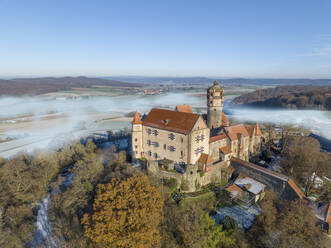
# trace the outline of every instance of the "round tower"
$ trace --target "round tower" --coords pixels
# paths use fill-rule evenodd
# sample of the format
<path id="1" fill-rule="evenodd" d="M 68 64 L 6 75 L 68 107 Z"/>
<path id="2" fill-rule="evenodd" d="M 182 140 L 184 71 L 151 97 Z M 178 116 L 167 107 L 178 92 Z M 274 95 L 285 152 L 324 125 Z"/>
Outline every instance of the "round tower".
<path id="1" fill-rule="evenodd" d="M 220 86 L 217 80 L 215 80 L 212 86 L 207 89 L 207 124 L 210 129 L 217 128 L 221 126 L 222 126 L 222 112 L 224 101 L 224 88 Z"/>
<path id="2" fill-rule="evenodd" d="M 134 159 L 138 159 L 142 157 L 143 157 L 142 135 L 142 122 L 138 112 L 136 112 L 133 119 L 132 124 L 132 154 Z"/>

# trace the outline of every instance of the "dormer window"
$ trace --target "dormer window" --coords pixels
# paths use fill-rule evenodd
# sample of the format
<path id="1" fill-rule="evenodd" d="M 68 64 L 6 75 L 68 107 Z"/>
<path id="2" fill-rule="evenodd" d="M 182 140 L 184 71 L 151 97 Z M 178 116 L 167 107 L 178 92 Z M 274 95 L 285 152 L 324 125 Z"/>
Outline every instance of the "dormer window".
<path id="1" fill-rule="evenodd" d="M 166 119 L 161 121 L 164 123 L 162 124 L 167 125 L 169 121 L 167 120 L 169 119 Z"/>

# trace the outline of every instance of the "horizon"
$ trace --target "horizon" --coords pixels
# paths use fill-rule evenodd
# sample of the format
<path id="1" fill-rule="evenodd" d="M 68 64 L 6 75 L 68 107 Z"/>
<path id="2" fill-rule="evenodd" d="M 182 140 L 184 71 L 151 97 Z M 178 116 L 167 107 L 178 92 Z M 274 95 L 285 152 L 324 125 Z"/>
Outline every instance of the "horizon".
<path id="1" fill-rule="evenodd" d="M 82 75 L 84 74 L 71 75 L 30 75 L 8 76 L 0 76 L 0 80 L 4 80 L 27 79 L 31 79 L 54 78 L 58 79 L 61 78 L 77 78 L 81 77 L 86 78 L 96 78 L 108 80 L 115 80 L 113 78 L 123 78 L 142 79 L 147 78 L 145 79 L 150 79 L 154 78 L 158 79 L 167 78 L 171 79 L 200 78 L 214 80 L 232 80 L 236 79 L 255 80 L 253 79 L 260 80 L 264 79 L 279 80 L 331 80 L 331 76 L 323 78 L 315 77 L 246 77 L 232 76 L 228 77 L 216 76 L 172 76 L 162 75 L 158 76 L 142 75 L 103 75 L 105 76 L 97 75 Z"/>
<path id="2" fill-rule="evenodd" d="M 94 77 L 187 77 L 234 78 L 251 78 L 326 79 L 331 78 L 331 20 L 329 16 L 331 9 L 331 1 L 322 0 L 317 2 L 296 0 L 289 2 L 284 0 L 275 2 L 255 1 L 230 2 L 226 1 L 178 1 L 156 2 L 147 0 L 138 2 L 97 0 L 92 2 L 78 0 L 49 2 L 39 0 L 25 1 L 11 1 L 5 0 L 0 2 L 0 31 L 2 35 L 0 42 L 0 78 L 81 76 Z"/>

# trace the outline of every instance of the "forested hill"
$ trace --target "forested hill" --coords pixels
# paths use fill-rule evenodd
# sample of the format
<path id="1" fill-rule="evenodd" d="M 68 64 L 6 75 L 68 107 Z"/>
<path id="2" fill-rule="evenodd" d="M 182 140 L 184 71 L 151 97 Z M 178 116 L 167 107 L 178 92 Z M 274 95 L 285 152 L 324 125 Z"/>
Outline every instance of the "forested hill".
<path id="1" fill-rule="evenodd" d="M 232 103 L 235 104 L 246 105 L 260 107 L 286 108 L 297 109 L 312 109 L 331 110 L 331 86 L 279 86 L 275 88 L 260 89 L 250 93 L 247 93 L 235 98 Z"/>
<path id="2" fill-rule="evenodd" d="M 53 92 L 64 90 L 70 90 L 73 88 L 88 88 L 97 85 L 120 87 L 142 87 L 144 84 L 130 83 L 117 81 L 98 78 L 80 77 L 63 77 L 59 78 L 51 77 L 45 77 L 43 78 L 25 78 L 6 80 L 0 80 L 0 95 L 9 95 L 13 96 L 26 95 L 35 95 Z"/>

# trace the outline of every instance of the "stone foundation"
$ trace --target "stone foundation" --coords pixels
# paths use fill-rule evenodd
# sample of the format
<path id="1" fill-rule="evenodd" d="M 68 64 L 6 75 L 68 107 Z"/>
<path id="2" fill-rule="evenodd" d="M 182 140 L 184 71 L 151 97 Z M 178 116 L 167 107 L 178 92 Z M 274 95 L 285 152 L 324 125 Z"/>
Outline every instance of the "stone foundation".
<path id="1" fill-rule="evenodd" d="M 157 177 L 161 179 L 169 179 L 173 178 L 177 180 L 179 188 L 184 185 L 186 186 L 181 188 L 181 192 L 193 192 L 197 190 L 202 186 L 209 185 L 207 184 L 223 181 L 227 181 L 231 174 L 228 170 L 229 170 L 229 163 L 223 161 L 218 163 L 213 164 L 209 171 L 204 173 L 200 173 L 197 165 L 187 165 L 185 173 L 181 173 L 173 171 L 169 171 L 161 169 L 158 164 L 158 161 L 148 160 L 147 165 L 147 171 Z"/>

